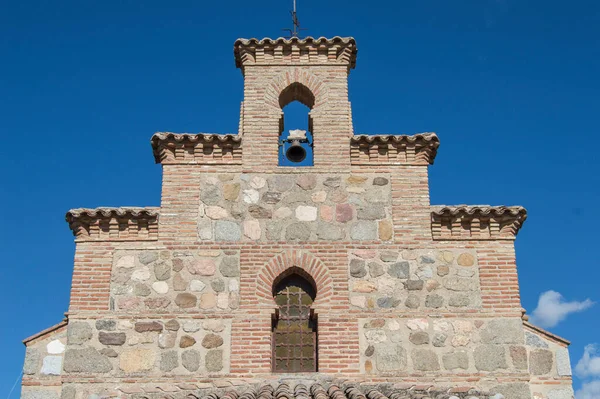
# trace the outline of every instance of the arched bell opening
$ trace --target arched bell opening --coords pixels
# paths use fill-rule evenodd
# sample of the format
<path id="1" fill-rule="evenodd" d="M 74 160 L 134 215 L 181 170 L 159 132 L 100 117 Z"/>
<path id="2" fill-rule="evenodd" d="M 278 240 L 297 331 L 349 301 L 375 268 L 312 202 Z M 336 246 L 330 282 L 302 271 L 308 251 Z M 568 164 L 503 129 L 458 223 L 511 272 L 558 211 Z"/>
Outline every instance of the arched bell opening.
<path id="1" fill-rule="evenodd" d="M 315 105 L 315 97 L 311 90 L 301 83 L 296 82 L 291 84 L 280 93 L 279 100 L 279 104 L 282 110 L 279 126 L 279 166 L 292 166 L 296 167 L 313 165 L 313 130 L 312 119 L 310 111 Z"/>
<path id="2" fill-rule="evenodd" d="M 273 372 L 288 373 L 314 372 L 318 371 L 317 329 L 318 325 L 317 316 L 311 307 L 316 297 L 316 286 L 313 279 L 299 268 L 293 268 L 276 279 L 273 285 L 273 295 L 276 306 L 277 306 L 272 318 L 272 368 Z"/>

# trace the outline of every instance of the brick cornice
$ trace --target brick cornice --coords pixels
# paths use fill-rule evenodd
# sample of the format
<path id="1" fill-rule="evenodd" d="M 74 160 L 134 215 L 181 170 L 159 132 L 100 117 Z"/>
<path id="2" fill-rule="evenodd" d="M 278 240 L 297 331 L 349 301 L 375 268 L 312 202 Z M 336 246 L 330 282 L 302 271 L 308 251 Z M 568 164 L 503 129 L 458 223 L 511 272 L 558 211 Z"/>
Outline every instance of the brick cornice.
<path id="1" fill-rule="evenodd" d="M 433 164 L 440 143 L 439 139 L 435 133 L 421 133 L 413 135 L 356 135 L 352 137 L 350 141 L 351 151 L 351 165 L 424 165 Z"/>
<path id="2" fill-rule="evenodd" d="M 518 206 L 472 206 L 461 205 L 457 206 L 432 206 L 431 219 L 432 236 L 434 240 L 514 240 L 517 234 L 527 217 L 525 208 Z"/>
<path id="3" fill-rule="evenodd" d="M 241 136 L 234 134 L 184 133 L 179 134 L 170 132 L 159 132 L 152 135 L 151 142 L 156 163 L 167 164 L 241 164 L 242 160 L 242 155 Z"/>
<path id="4" fill-rule="evenodd" d="M 94 208 L 93 209 L 85 208 L 73 209 L 67 212 L 66 219 L 77 241 L 145 241 L 158 239 L 158 227 L 159 207 L 131 207 L 109 208 Z"/>
<path id="5" fill-rule="evenodd" d="M 318 38 L 308 37 L 301 39 L 295 37 L 290 39 L 280 38 L 274 39 L 268 38 L 260 39 L 237 39 L 234 45 L 234 54 L 236 67 L 242 69 L 249 65 L 292 65 L 296 64 L 309 65 L 327 65 L 336 64 L 345 65 L 350 69 L 355 68 L 357 52 L 356 43 L 353 37 L 336 37 L 330 39 L 323 37 Z"/>

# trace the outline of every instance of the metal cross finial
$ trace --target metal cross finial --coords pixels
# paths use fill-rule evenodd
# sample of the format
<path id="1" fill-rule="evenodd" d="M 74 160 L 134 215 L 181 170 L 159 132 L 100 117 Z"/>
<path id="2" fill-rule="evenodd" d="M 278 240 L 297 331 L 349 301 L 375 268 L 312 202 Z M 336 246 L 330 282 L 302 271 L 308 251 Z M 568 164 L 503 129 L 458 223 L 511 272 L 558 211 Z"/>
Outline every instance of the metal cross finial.
<path id="1" fill-rule="evenodd" d="M 293 0 L 293 9 L 290 13 L 292 17 L 293 28 L 291 29 L 282 29 L 289 32 L 291 35 L 287 37 L 289 38 L 298 37 L 300 31 L 305 30 L 307 29 L 301 28 L 297 17 L 296 4 L 296 0 Z"/>

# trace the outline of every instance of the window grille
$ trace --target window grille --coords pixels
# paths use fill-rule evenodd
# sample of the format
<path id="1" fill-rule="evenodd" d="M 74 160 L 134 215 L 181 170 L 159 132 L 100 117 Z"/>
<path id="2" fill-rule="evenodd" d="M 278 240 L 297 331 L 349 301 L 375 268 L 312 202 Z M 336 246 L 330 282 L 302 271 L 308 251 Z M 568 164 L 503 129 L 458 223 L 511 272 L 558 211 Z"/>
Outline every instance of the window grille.
<path id="1" fill-rule="evenodd" d="M 312 285 L 304 278 L 295 273 L 279 281 L 274 290 L 274 298 L 278 307 L 273 318 L 272 339 L 273 357 L 273 372 L 314 372 L 318 370 L 317 359 L 317 320 L 311 308 L 316 293 Z"/>

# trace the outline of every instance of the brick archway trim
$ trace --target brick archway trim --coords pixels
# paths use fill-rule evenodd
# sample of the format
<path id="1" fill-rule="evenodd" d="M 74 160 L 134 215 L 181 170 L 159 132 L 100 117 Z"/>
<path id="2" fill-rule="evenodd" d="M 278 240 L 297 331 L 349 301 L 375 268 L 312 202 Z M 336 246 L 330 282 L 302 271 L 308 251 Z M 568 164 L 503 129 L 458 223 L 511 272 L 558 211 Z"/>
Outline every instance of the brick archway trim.
<path id="1" fill-rule="evenodd" d="M 281 93 L 292 84 L 299 83 L 308 88 L 315 98 L 315 103 L 312 111 L 316 112 L 322 106 L 327 104 L 327 92 L 325 83 L 315 75 L 304 69 L 300 68 L 286 71 L 275 77 L 265 90 L 265 103 L 275 111 L 281 112 L 280 102 L 279 101 Z"/>
<path id="2" fill-rule="evenodd" d="M 316 297 L 312 307 L 316 308 L 324 303 L 328 303 L 333 293 L 333 280 L 327 267 L 321 260 L 309 252 L 301 250 L 285 250 L 269 260 L 258 273 L 256 291 L 260 303 L 269 306 L 275 306 L 272 290 L 274 284 L 279 277 L 291 268 L 299 268 L 308 274 L 314 281 L 316 285 Z"/>

